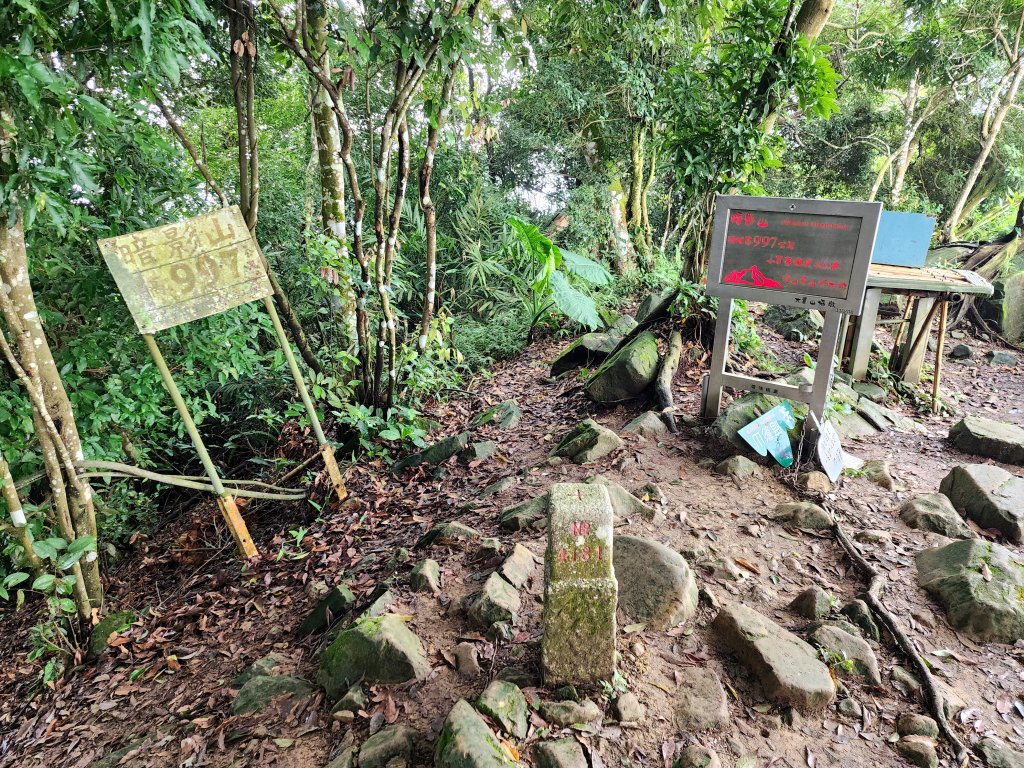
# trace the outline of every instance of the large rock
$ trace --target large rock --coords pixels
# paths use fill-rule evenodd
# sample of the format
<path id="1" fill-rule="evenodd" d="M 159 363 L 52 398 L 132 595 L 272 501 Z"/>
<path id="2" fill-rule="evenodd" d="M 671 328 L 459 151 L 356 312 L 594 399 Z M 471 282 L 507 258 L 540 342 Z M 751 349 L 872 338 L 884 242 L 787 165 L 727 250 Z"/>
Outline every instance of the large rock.
<path id="1" fill-rule="evenodd" d="M 912 528 L 937 533 L 948 538 L 959 539 L 973 538 L 975 534 L 959 515 L 948 498 L 943 493 L 919 495 L 906 501 L 899 510 L 901 519 Z"/>
<path id="2" fill-rule="evenodd" d="M 999 740 L 989 737 L 981 740 L 974 747 L 975 753 L 980 756 L 987 768 L 1024 768 L 1024 753 L 1012 749 Z"/>
<path id="3" fill-rule="evenodd" d="M 847 439 L 860 439 L 876 435 L 879 431 L 870 422 L 857 412 L 852 410 L 848 412 L 833 411 L 828 415 L 828 419 L 834 426 L 840 437 Z"/>
<path id="4" fill-rule="evenodd" d="M 280 696 L 290 695 L 294 698 L 309 697 L 315 688 L 308 682 L 299 678 L 281 675 L 261 676 L 250 678 L 241 688 L 231 705 L 231 710 L 234 715 L 258 711 L 270 704 L 271 700 Z"/>
<path id="5" fill-rule="evenodd" d="M 407 468 L 421 464 L 436 465 L 446 461 L 467 447 L 472 437 L 472 433 L 467 431 L 449 437 L 437 442 L 423 450 L 410 455 L 398 461 L 393 465 L 391 470 L 393 474 L 398 474 Z"/>
<path id="6" fill-rule="evenodd" d="M 997 544 L 977 539 L 968 539 L 920 552 L 916 558 L 919 584 L 946 608 L 950 623 L 957 628 L 966 630 L 982 639 L 1008 643 L 1024 638 L 1024 564 L 1007 549 Z"/>
<path id="7" fill-rule="evenodd" d="M 660 291 L 649 294 L 641 303 L 635 315 L 635 321 L 639 324 L 648 323 L 667 315 L 670 308 L 678 293 L 678 288 L 665 288 Z"/>
<path id="8" fill-rule="evenodd" d="M 445 721 L 436 743 L 434 764 L 436 768 L 514 768 L 518 766 L 480 716 L 466 700 L 459 700 L 452 709 Z"/>
<path id="9" fill-rule="evenodd" d="M 534 758 L 537 768 L 588 768 L 588 762 L 580 744 L 576 739 L 570 737 L 551 741 L 540 742 L 534 749 Z"/>
<path id="10" fill-rule="evenodd" d="M 552 457 L 559 456 L 567 458 L 578 464 L 590 463 L 602 458 L 623 445 L 621 438 L 612 431 L 593 420 L 588 418 L 583 421 L 567 433 L 550 453 Z"/>
<path id="11" fill-rule="evenodd" d="M 677 670 L 678 685 L 675 696 L 676 727 L 681 731 L 688 732 L 723 729 L 729 724 L 730 718 L 727 695 L 717 674 L 711 668 L 686 666 Z"/>
<path id="12" fill-rule="evenodd" d="M 1024 429 L 1018 426 L 978 416 L 968 415 L 950 428 L 949 438 L 953 445 L 964 452 L 987 457 L 1010 464 L 1024 465 Z"/>
<path id="13" fill-rule="evenodd" d="M 859 676 L 871 685 L 882 685 L 877 658 L 871 648 L 865 640 L 849 633 L 838 626 L 826 623 L 815 630 L 809 637 L 810 643 L 826 652 L 827 660 L 839 676 Z"/>
<path id="14" fill-rule="evenodd" d="M 496 724 L 507 734 L 520 740 L 526 737 L 528 728 L 528 706 L 524 695 L 518 686 L 510 682 L 495 679 L 484 690 L 477 701 L 477 709 L 493 719 Z"/>
<path id="15" fill-rule="evenodd" d="M 636 434 L 648 439 L 657 439 L 666 437 L 670 434 L 668 428 L 656 411 L 646 411 L 633 419 L 623 427 L 622 434 Z"/>
<path id="16" fill-rule="evenodd" d="M 939 490 L 949 498 L 955 508 L 984 529 L 992 528 L 998 531 L 1010 541 L 1016 543 L 1021 542 L 1024 537 L 1024 480 L 1015 476 L 998 466 L 974 464 L 956 467 L 941 481 Z"/>
<path id="17" fill-rule="evenodd" d="M 824 317 L 819 311 L 796 308 L 779 305 L 770 305 L 764 313 L 763 318 L 766 324 L 777 332 L 787 340 L 803 342 L 815 339 L 820 333 L 824 325 Z"/>
<path id="18" fill-rule="evenodd" d="M 553 362 L 551 368 L 551 376 L 558 376 L 574 368 L 584 366 L 592 366 L 603 362 L 615 349 L 623 337 L 613 333 L 588 333 L 579 338 L 567 347 Z"/>
<path id="19" fill-rule="evenodd" d="M 659 359 L 657 339 L 651 332 L 643 332 L 607 360 L 599 367 L 585 385 L 585 390 L 589 397 L 597 402 L 612 403 L 636 397 L 649 387 L 656 377 Z"/>
<path id="20" fill-rule="evenodd" d="M 803 712 L 822 711 L 835 697 L 835 687 L 828 669 L 818 658 L 812 647 L 759 613 L 743 605 L 732 604 L 722 608 L 712 625 L 717 636 L 757 678 L 769 699 L 782 706 L 791 706 Z"/>
<path id="21" fill-rule="evenodd" d="M 633 536 L 614 536 L 614 570 L 619 586 L 618 607 L 629 623 L 646 623 L 652 630 L 664 630 L 688 620 L 697 609 L 698 591 L 695 577 L 686 560 L 678 553 L 658 542 Z"/>
<path id="22" fill-rule="evenodd" d="M 744 451 L 752 451 L 749 445 L 739 434 L 739 430 L 761 415 L 783 402 L 780 398 L 759 393 L 748 393 L 730 402 L 712 424 L 712 433 L 717 437 Z M 798 443 L 803 421 L 810 408 L 804 403 L 790 402 L 796 419 L 796 425 L 787 432 L 794 445 Z"/>
<path id="23" fill-rule="evenodd" d="M 431 668 L 420 641 L 400 616 L 388 614 L 378 618 L 365 618 L 357 620 L 353 626 L 338 635 L 325 652 L 316 678 L 332 699 L 342 696 L 352 685 L 361 680 L 368 682 L 399 683 L 425 679 Z"/>

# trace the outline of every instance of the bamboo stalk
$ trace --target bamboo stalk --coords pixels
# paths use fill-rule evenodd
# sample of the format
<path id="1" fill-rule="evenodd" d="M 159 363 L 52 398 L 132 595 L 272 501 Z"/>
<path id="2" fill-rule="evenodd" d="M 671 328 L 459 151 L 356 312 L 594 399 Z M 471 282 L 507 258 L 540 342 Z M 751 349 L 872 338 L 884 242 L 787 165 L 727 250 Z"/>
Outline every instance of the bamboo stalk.
<path id="1" fill-rule="evenodd" d="M 946 331 L 948 316 L 948 300 L 942 299 L 939 323 L 938 338 L 932 388 L 932 413 L 938 413 L 939 396 L 941 375 L 943 363 L 944 349 Z"/>

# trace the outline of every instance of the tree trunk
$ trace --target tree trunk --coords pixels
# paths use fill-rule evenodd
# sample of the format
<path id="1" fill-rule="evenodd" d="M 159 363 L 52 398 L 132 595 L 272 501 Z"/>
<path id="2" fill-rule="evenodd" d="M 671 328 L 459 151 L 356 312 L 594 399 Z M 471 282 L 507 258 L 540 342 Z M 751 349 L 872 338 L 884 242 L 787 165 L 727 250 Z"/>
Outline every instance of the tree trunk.
<path id="1" fill-rule="evenodd" d="M 633 126 L 630 153 L 630 174 L 628 191 L 626 196 L 625 221 L 628 230 L 632 235 L 640 230 L 641 212 L 645 170 L 646 140 L 646 127 L 641 121 L 636 121 Z"/>
<path id="2" fill-rule="evenodd" d="M 896 171 L 890 193 L 890 204 L 893 208 L 898 204 L 904 184 L 906 173 L 910 164 L 911 149 L 916 132 L 915 115 L 920 88 L 917 71 L 915 72 L 909 83 L 905 101 L 904 129 L 896 163 Z"/>
<path id="3" fill-rule="evenodd" d="M 979 152 L 968 174 L 958 198 L 951 211 L 943 230 L 945 241 L 956 239 L 956 231 L 963 217 L 964 210 L 971 193 L 994 146 L 1006 116 L 1013 106 L 1024 76 L 1024 57 L 1017 56 L 1007 73 L 1010 80 L 1005 96 L 1001 96 L 1006 78 L 999 83 L 998 90 L 990 101 L 990 108 L 983 117 L 979 133 L 980 137 L 980 145 Z"/>
<path id="4" fill-rule="evenodd" d="M 51 439 L 60 440 L 71 461 L 84 459 L 81 441 L 71 404 L 56 365 L 38 313 L 29 277 L 23 227 L 20 212 L 13 228 L 8 228 L 5 214 L 0 214 L 0 279 L 15 316 L 8 318 L 9 331 L 16 336 L 15 343 L 19 348 L 20 356 L 32 377 L 38 377 L 42 402 L 57 432 Z M 76 536 L 98 536 L 91 487 L 83 481 L 73 488 L 66 501 Z M 103 593 L 97 554 L 94 547 L 82 559 L 83 584 L 93 608 L 99 609 L 102 605 Z M 37 424 L 37 435 L 44 448 L 48 433 Z M 15 321 L 21 324 L 20 329 L 15 326 Z"/>

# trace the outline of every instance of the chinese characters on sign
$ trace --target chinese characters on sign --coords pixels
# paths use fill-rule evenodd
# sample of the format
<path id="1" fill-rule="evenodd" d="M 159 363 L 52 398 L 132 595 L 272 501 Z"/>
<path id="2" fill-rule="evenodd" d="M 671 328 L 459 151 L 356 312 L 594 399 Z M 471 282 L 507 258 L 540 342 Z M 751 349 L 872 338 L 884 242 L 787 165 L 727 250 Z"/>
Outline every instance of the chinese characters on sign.
<path id="1" fill-rule="evenodd" d="M 796 291 L 815 298 L 814 305 L 821 307 L 835 307 L 834 300 L 847 298 L 862 222 L 858 218 L 841 216 L 803 215 L 781 212 L 730 210 L 726 232 L 721 282 L 729 284 L 743 285 L 770 290 Z"/>
<path id="2" fill-rule="evenodd" d="M 260 254 L 236 205 L 213 213 L 173 224 L 100 241 L 98 246 L 141 333 L 147 334 L 222 312 L 233 307 L 272 295 L 272 290 Z"/>

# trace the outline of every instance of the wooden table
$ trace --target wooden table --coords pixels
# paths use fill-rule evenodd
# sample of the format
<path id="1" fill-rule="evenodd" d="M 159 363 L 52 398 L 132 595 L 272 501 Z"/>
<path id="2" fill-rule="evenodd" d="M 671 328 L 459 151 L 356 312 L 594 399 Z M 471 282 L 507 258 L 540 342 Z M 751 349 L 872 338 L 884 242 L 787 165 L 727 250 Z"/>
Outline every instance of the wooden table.
<path id="1" fill-rule="evenodd" d="M 937 313 L 940 318 L 938 349 L 936 356 L 936 371 L 933 384 L 933 409 L 937 404 L 948 302 L 965 295 L 992 296 L 993 285 L 972 271 L 928 267 L 909 267 L 874 264 L 870 268 L 862 314 L 853 318 L 849 360 L 846 370 L 858 381 L 866 378 L 881 296 L 885 293 L 908 296 L 902 320 L 896 330 L 894 348 L 890 357 L 890 367 L 905 382 L 918 383 L 932 323 Z"/>

